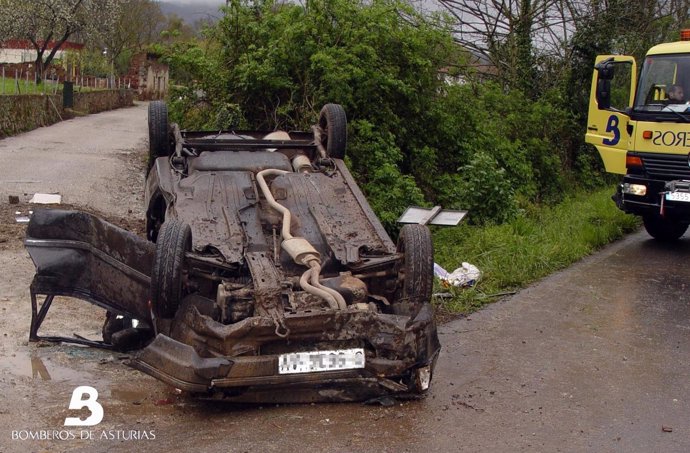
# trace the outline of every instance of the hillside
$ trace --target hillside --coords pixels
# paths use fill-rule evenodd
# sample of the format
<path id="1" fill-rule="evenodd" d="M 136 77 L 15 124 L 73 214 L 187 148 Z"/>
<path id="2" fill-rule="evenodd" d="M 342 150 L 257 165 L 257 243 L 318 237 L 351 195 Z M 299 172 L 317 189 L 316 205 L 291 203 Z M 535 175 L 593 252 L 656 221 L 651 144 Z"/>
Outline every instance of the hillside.
<path id="1" fill-rule="evenodd" d="M 167 15 L 173 13 L 182 18 L 187 24 L 192 25 L 197 21 L 201 19 L 212 18 L 220 18 L 219 7 L 225 4 L 225 0 L 207 0 L 189 1 L 184 3 L 179 1 L 160 1 L 159 4 L 162 12 Z"/>

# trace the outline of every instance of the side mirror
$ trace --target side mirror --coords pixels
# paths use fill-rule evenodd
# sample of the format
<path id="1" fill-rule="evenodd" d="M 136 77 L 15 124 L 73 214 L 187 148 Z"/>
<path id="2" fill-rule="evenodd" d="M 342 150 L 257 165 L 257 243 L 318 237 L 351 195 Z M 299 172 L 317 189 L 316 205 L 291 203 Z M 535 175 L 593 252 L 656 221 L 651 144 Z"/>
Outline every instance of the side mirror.
<path id="1" fill-rule="evenodd" d="M 596 98 L 599 109 L 602 110 L 609 109 L 611 106 L 611 81 L 608 79 L 599 79 L 597 82 L 596 94 Z"/>
<path id="2" fill-rule="evenodd" d="M 615 66 L 614 62 L 612 58 L 603 61 L 594 66 L 598 73 L 598 78 L 601 80 L 611 80 L 614 78 L 615 70 L 614 72 Z"/>
<path id="3" fill-rule="evenodd" d="M 614 77 L 615 71 L 615 65 L 612 58 L 599 62 L 595 67 L 598 73 L 596 92 L 596 98 L 599 109 L 603 110 L 611 108 L 611 81 Z"/>

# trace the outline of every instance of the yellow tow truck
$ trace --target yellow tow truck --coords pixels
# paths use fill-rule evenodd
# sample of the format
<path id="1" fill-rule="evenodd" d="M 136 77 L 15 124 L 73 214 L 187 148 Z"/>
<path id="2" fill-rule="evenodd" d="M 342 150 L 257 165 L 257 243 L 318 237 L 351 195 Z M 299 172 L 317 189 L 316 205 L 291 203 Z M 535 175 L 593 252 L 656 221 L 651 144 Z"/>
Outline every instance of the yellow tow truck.
<path id="1" fill-rule="evenodd" d="M 637 64 L 633 57 L 620 55 L 602 55 L 597 57 L 592 82 L 587 124 L 586 141 L 598 148 L 607 172 L 624 175 L 612 199 L 623 212 L 641 216 L 648 233 L 657 240 L 674 241 L 685 233 L 690 222 L 690 29 L 681 30 L 681 41 L 656 45 L 647 52 L 638 77 Z"/>

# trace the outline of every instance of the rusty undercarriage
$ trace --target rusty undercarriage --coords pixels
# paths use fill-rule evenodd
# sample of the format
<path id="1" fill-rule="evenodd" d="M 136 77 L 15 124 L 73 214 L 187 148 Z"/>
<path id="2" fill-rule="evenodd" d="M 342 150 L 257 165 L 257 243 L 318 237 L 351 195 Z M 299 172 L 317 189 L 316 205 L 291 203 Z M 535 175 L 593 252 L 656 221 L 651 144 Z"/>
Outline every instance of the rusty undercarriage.
<path id="1" fill-rule="evenodd" d="M 29 223 L 25 244 L 37 269 L 31 288 L 32 312 L 31 340 L 71 341 L 123 350 L 135 349 L 129 365 L 178 388 L 200 396 L 235 400 L 288 402 L 361 400 L 386 395 L 420 395 L 427 390 L 440 348 L 430 300 L 432 287 L 433 253 L 428 227 L 420 225 L 404 225 L 396 245 L 391 241 L 343 162 L 346 142 L 345 113 L 339 105 L 326 105 L 311 132 L 186 132 L 168 123 L 166 105 L 156 101 L 149 106 L 150 164 L 146 187 L 147 231 L 146 240 L 81 211 L 37 210 Z M 42 337 L 37 334 L 55 296 L 79 297 L 108 310 L 101 343 L 79 338 Z"/>

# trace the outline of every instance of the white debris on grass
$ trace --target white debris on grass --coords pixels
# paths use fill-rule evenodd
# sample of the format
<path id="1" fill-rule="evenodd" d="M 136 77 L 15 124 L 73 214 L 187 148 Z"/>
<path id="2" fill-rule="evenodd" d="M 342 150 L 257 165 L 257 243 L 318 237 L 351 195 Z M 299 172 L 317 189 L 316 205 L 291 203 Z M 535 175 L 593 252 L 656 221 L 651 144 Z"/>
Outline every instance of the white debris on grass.
<path id="1" fill-rule="evenodd" d="M 475 266 L 467 262 L 463 262 L 460 268 L 455 269 L 453 272 L 449 273 L 442 267 L 436 263 L 434 263 L 434 274 L 443 282 L 449 285 L 457 287 L 470 287 L 475 285 L 481 278 L 481 271 Z"/>

